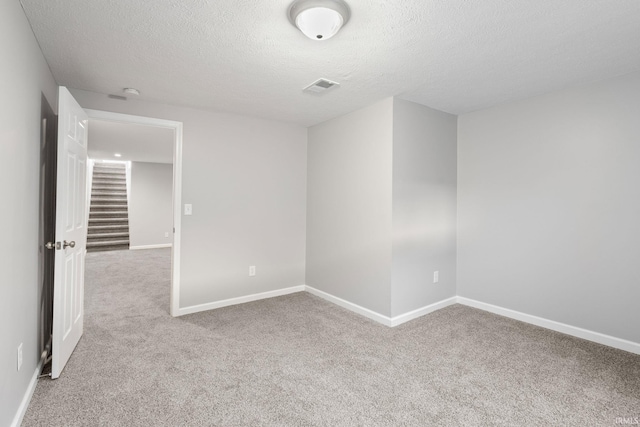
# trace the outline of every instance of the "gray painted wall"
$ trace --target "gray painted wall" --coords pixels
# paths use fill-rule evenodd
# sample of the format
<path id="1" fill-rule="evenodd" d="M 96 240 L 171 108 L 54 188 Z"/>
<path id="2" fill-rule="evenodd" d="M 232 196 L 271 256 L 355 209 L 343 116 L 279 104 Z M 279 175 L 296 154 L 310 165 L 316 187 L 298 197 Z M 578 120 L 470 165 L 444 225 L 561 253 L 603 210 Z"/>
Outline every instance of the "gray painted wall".
<path id="1" fill-rule="evenodd" d="M 130 244 L 133 247 L 169 244 L 173 243 L 173 165 L 162 163 L 138 162 L 131 162 L 131 189 L 129 210 Z M 165 233 L 169 233 L 167 238 Z"/>
<path id="2" fill-rule="evenodd" d="M 272 121 L 147 102 L 130 99 L 125 102 L 111 99 L 105 95 L 77 90 L 70 90 L 81 106 L 86 108 L 179 121 L 183 122 L 183 167 L 182 202 L 193 204 L 193 216 L 182 216 L 181 267 L 181 283 L 180 306 L 184 307 L 304 284 L 305 255 L 306 128 Z M 257 266 L 257 276 L 248 277 L 249 265 Z"/>
<path id="3" fill-rule="evenodd" d="M 384 315 L 390 315 L 392 179 L 392 127 L 393 99 L 389 98 L 371 106 L 309 128 L 308 139 L 307 234 L 307 267 L 306 284 L 313 287 Z"/>
<path id="4" fill-rule="evenodd" d="M 640 343 L 640 224 L 640 72 L 582 88 L 564 91 L 461 116 L 458 123 L 458 292 L 462 296 Z"/>
<path id="5" fill-rule="evenodd" d="M 8 202 L 0 212 L 0 223 L 4 224 L 2 242 L 0 249 L 0 269 L 2 276 L 0 283 L 0 405 L 0 425 L 7 426 L 11 424 L 35 371 L 43 348 L 39 341 L 39 326 L 42 320 L 38 308 L 43 285 L 38 280 L 39 257 L 43 249 L 39 237 L 39 193 L 41 126 L 41 98 L 43 93 L 52 108 L 57 112 L 57 87 L 35 39 L 18 1 L 1 1 L 0 6 L 0 79 L 2 83 L 2 100 L 0 104 L 0 158 L 3 162 L 0 172 L 3 199 Z M 17 346 L 23 342 L 23 367 L 17 372 Z"/>
<path id="6" fill-rule="evenodd" d="M 404 100 L 394 99 L 393 122 L 393 259 L 391 297 L 391 315 L 397 316 L 456 295 L 456 169 L 457 117 Z M 433 273 L 436 269 L 439 273 L 439 283 L 433 284 Z"/>

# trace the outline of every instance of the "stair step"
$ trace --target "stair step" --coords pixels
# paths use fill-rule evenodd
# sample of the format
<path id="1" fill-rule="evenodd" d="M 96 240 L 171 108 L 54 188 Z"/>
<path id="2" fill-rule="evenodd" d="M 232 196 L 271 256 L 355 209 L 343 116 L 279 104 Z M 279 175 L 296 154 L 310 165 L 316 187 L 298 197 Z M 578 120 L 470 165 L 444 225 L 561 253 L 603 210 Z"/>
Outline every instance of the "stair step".
<path id="1" fill-rule="evenodd" d="M 129 244 L 129 240 L 125 239 L 121 239 L 119 240 L 112 240 L 101 242 L 90 242 L 92 243 L 87 242 L 87 246 L 91 246 L 94 247 L 99 246 L 120 245 L 127 245 Z"/>
<path id="2" fill-rule="evenodd" d="M 102 241 L 111 240 L 109 239 L 121 240 L 124 238 L 129 239 L 129 231 L 124 232 L 100 233 L 91 233 L 87 234 L 88 241 L 96 242 L 96 240 Z"/>
<path id="3" fill-rule="evenodd" d="M 105 232 L 128 232 L 128 224 L 106 225 L 93 225 L 89 225 L 88 235 L 92 234 L 92 232 L 96 233 Z"/>
<path id="4" fill-rule="evenodd" d="M 101 205 L 97 205 L 91 204 L 89 214 L 94 213 L 101 212 L 112 213 L 115 211 L 121 212 L 123 211 L 128 212 L 127 205 L 125 204 Z"/>
<path id="5" fill-rule="evenodd" d="M 127 192 L 126 188 L 111 187 L 103 188 L 99 188 L 94 186 L 91 193 L 93 198 L 93 196 L 100 196 L 100 193 L 117 193 L 121 194 L 122 197 L 126 197 L 127 193 Z"/>
<path id="6" fill-rule="evenodd" d="M 93 201 L 92 199 L 90 206 L 91 209 L 96 209 L 101 210 L 99 209 L 114 207 L 120 209 L 127 209 L 127 202 L 125 201 L 113 200 L 97 201 Z"/>
<path id="7" fill-rule="evenodd" d="M 98 203 L 92 201 L 90 205 L 90 211 L 104 211 L 108 210 L 111 211 L 115 209 L 118 210 L 128 210 L 128 206 L 126 202 L 113 201 L 109 202 L 96 202 Z"/>
<path id="8" fill-rule="evenodd" d="M 124 178 L 126 177 L 126 173 L 123 171 L 114 172 L 110 171 L 95 171 L 94 169 L 93 176 L 95 177 L 99 176 L 103 176 L 106 178 L 111 178 L 115 179 Z"/>
<path id="9" fill-rule="evenodd" d="M 107 188 L 98 188 L 94 186 L 92 190 L 91 195 L 92 197 L 96 196 L 100 197 L 102 192 L 103 193 L 117 193 L 122 197 L 127 197 L 127 192 L 126 188 L 109 187 Z"/>
<path id="10" fill-rule="evenodd" d="M 94 166 L 94 170 L 93 168 L 94 173 L 108 173 L 121 174 L 125 174 L 127 169 L 123 168 L 109 168 L 99 167 Z"/>
<path id="11" fill-rule="evenodd" d="M 109 205 L 91 206 L 89 214 L 96 213 L 103 215 L 106 214 L 119 214 L 128 215 L 128 211 L 127 206 L 123 204 L 124 205 Z"/>
<path id="12" fill-rule="evenodd" d="M 96 182 L 98 184 L 123 184 L 123 185 L 127 183 L 127 178 L 123 176 L 124 177 L 114 176 L 106 176 L 94 175 L 93 178 L 92 182 Z"/>
<path id="13" fill-rule="evenodd" d="M 87 244 L 96 244 L 107 243 L 112 244 L 116 242 L 115 244 L 122 244 L 122 242 L 126 242 L 128 243 L 130 241 L 129 236 L 124 235 L 126 236 L 119 236 L 111 237 L 96 239 L 89 239 L 87 240 Z"/>
<path id="14" fill-rule="evenodd" d="M 126 190 L 118 190 L 112 191 L 99 190 L 95 191 L 92 191 L 91 195 L 91 199 L 98 198 L 103 198 L 107 199 L 116 198 L 127 200 L 127 194 Z"/>
<path id="15" fill-rule="evenodd" d="M 117 219 L 110 219 L 108 218 L 101 221 L 91 220 L 90 219 L 89 227 L 111 226 L 115 226 L 119 227 L 123 229 L 129 230 L 129 226 L 127 220 L 121 221 Z"/>
<path id="16" fill-rule="evenodd" d="M 128 211 L 110 211 L 106 210 L 108 211 L 92 211 L 90 212 L 90 216 L 96 215 L 102 217 L 106 216 L 107 215 L 117 216 L 128 217 Z"/>
<path id="17" fill-rule="evenodd" d="M 91 197 L 91 202 L 104 203 L 127 203 L 127 197 L 117 196 L 107 197 L 100 196 L 96 197 Z"/>
<path id="18" fill-rule="evenodd" d="M 116 245 L 100 247 L 87 247 L 87 252 L 101 252 L 108 251 L 125 250 L 129 250 L 129 246 L 128 244 L 126 245 Z"/>
<path id="19" fill-rule="evenodd" d="M 98 173 L 94 173 L 92 176 L 93 179 L 103 180 L 116 179 L 120 180 L 122 178 L 126 178 L 126 174 L 116 174 Z"/>
<path id="20" fill-rule="evenodd" d="M 126 203 L 128 199 L 126 198 L 128 197 L 120 195 L 106 196 L 100 195 L 96 196 L 92 195 L 90 199 L 91 202 L 106 203 L 117 202 L 121 202 Z"/>
<path id="21" fill-rule="evenodd" d="M 114 199 L 116 198 L 108 199 L 104 199 L 98 198 L 98 200 L 91 199 L 91 201 L 90 205 L 93 206 L 102 207 L 112 205 L 116 205 L 126 209 L 127 205 L 127 199 Z"/>
<path id="22" fill-rule="evenodd" d="M 96 181 L 100 183 L 126 183 L 126 176 L 113 175 L 101 174 L 94 174 L 92 181 Z"/>
<path id="23" fill-rule="evenodd" d="M 125 207 L 126 209 L 127 203 L 127 199 L 109 199 L 99 200 L 91 199 L 91 206 L 96 205 L 94 206 L 115 205 L 120 205 Z"/>
<path id="24" fill-rule="evenodd" d="M 94 177 L 99 176 L 103 176 L 107 177 L 112 178 L 126 177 L 126 173 L 123 171 L 95 170 L 94 168 L 93 175 Z"/>
<path id="25" fill-rule="evenodd" d="M 108 187 L 107 189 L 109 190 L 114 189 L 125 190 L 125 192 L 127 188 L 126 185 L 126 181 L 116 181 L 104 180 L 100 180 L 97 182 L 94 181 L 91 186 L 95 188 L 102 187 Z"/>
<path id="26" fill-rule="evenodd" d="M 104 241 L 100 242 L 87 242 L 87 248 L 92 247 L 97 247 L 115 245 L 129 245 L 129 240 L 125 240 L 123 239 L 121 240 Z"/>
<path id="27" fill-rule="evenodd" d="M 127 192 L 126 194 L 126 189 L 119 190 L 111 189 L 102 190 L 102 189 L 99 190 L 93 189 L 91 195 L 92 198 L 97 197 L 112 197 L 110 196 L 119 197 L 124 197 L 126 200 Z"/>
<path id="28" fill-rule="evenodd" d="M 127 189 L 125 184 L 123 184 L 119 186 L 112 185 L 114 186 L 105 186 L 107 187 L 103 188 L 100 186 L 96 185 L 92 186 L 92 192 L 105 192 L 109 193 L 113 192 L 120 193 L 126 193 Z"/>
<path id="29" fill-rule="evenodd" d="M 100 171 L 123 173 L 127 170 L 124 166 L 119 167 L 107 166 L 97 165 L 93 165 L 93 172 Z"/>
<path id="30" fill-rule="evenodd" d="M 96 182 L 92 183 L 92 191 L 125 191 L 127 190 L 126 183 L 119 183 L 121 182 L 111 184 L 107 184 L 95 183 Z"/>
<path id="31" fill-rule="evenodd" d="M 93 223 L 91 222 L 102 224 L 106 222 L 115 222 L 119 224 L 124 223 L 128 223 L 128 217 L 116 218 L 100 218 L 90 217 L 89 219 L 89 223 Z"/>
<path id="32" fill-rule="evenodd" d="M 88 241 L 95 243 L 103 241 L 111 241 L 115 240 L 122 241 L 127 241 L 131 239 L 127 230 L 123 232 L 105 232 L 90 234 L 87 235 Z"/>
<path id="33" fill-rule="evenodd" d="M 92 206 L 94 204 L 98 205 L 113 204 L 127 204 L 127 198 L 117 197 L 113 197 L 109 198 L 105 197 L 93 197 L 91 199 L 90 198 Z"/>
<path id="34" fill-rule="evenodd" d="M 101 229 L 96 229 L 94 226 L 89 228 L 87 236 L 91 237 L 95 239 L 115 237 L 129 237 L 129 230 L 127 226 L 115 228 Z"/>

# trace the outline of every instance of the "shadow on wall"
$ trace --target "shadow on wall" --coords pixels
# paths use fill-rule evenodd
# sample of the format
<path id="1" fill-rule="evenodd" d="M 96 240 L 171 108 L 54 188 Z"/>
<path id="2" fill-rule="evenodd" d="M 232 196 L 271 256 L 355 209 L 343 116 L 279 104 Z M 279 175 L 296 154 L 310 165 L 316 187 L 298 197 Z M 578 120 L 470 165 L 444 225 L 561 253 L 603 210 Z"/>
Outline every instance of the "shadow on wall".
<path id="1" fill-rule="evenodd" d="M 53 314 L 53 294 L 55 250 L 48 250 L 45 246 L 46 242 L 55 242 L 55 225 L 57 154 L 57 117 L 43 93 L 41 101 L 40 184 L 39 192 L 40 196 L 39 207 L 38 275 L 38 332 L 38 352 L 42 353 L 45 349 L 50 350 L 49 346 L 52 332 Z"/>

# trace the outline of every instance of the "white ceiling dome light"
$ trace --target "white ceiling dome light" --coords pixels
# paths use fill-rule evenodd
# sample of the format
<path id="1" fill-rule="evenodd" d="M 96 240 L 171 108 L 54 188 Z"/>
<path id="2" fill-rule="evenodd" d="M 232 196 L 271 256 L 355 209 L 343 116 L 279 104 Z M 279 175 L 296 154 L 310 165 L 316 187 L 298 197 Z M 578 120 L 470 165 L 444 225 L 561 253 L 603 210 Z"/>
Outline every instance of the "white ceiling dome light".
<path id="1" fill-rule="evenodd" d="M 327 40 L 333 36 L 348 22 L 350 15 L 350 10 L 347 4 L 342 0 L 297 0 L 289 7 L 289 20 L 304 34 L 308 37 L 314 40 Z"/>

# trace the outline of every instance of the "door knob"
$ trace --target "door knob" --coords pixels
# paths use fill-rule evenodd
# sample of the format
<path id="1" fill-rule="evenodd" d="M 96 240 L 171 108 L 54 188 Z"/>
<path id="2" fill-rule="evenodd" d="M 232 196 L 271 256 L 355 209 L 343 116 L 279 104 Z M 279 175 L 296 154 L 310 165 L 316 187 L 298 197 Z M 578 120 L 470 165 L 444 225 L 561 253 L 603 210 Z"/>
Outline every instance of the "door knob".
<path id="1" fill-rule="evenodd" d="M 64 249 L 66 249 L 68 247 L 74 248 L 76 243 L 75 242 L 75 241 L 68 242 L 65 240 L 64 239 L 63 248 Z"/>
<path id="2" fill-rule="evenodd" d="M 59 249 L 59 242 L 58 244 L 54 242 L 47 242 L 44 247 L 50 250 L 56 249 L 57 246 Z"/>

